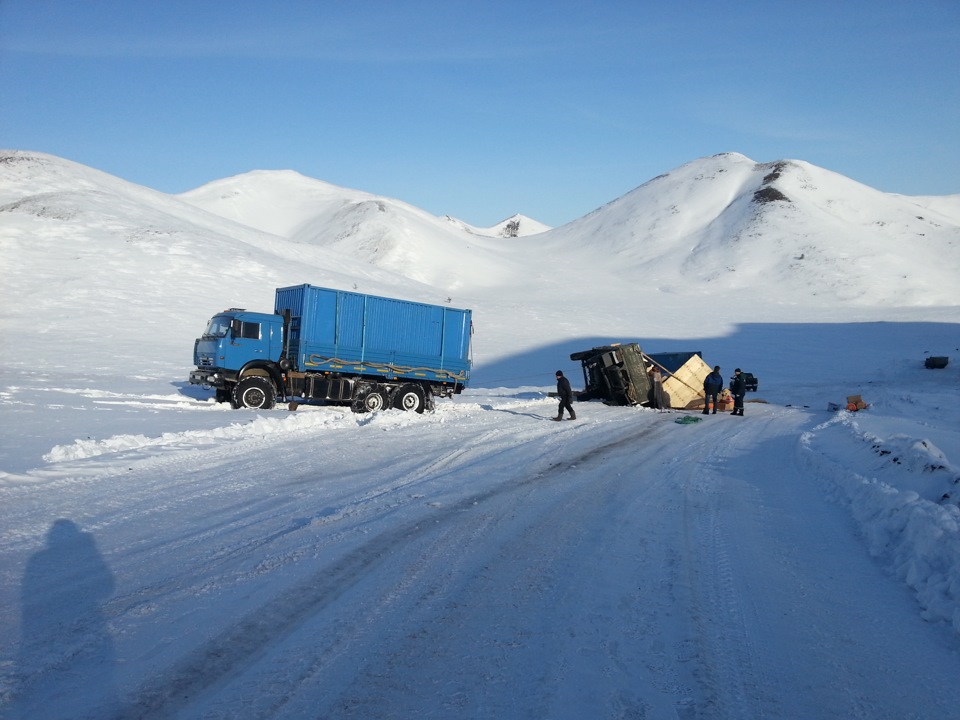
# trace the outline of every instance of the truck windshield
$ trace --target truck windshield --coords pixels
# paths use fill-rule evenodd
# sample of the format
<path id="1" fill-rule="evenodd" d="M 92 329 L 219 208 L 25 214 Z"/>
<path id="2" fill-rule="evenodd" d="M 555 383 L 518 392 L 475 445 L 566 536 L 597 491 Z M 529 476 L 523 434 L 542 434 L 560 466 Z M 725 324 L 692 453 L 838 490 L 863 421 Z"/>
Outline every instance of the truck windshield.
<path id="1" fill-rule="evenodd" d="M 212 337 L 221 338 L 226 336 L 230 329 L 232 318 L 228 316 L 219 315 L 213 317 L 210 321 L 207 328 L 204 333 L 204 337 Z"/>

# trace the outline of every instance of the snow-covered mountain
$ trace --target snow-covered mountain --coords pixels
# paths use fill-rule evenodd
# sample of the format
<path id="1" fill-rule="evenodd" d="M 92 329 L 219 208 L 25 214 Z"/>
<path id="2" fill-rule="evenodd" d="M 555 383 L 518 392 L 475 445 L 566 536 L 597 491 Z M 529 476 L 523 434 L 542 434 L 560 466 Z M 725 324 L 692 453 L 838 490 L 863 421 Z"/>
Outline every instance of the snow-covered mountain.
<path id="1" fill-rule="evenodd" d="M 499 236 L 499 228 L 477 229 L 447 218 L 439 218 L 401 201 L 335 186 L 289 171 L 256 171 L 210 183 L 178 196 L 188 203 L 220 216 L 303 245 L 314 246 L 388 269 L 415 280 L 451 289 L 467 284 L 482 284 L 507 275 L 509 262 L 501 256 L 499 247 L 486 239 Z M 450 262 L 435 262 L 448 257 Z"/>
<path id="2" fill-rule="evenodd" d="M 955 198 L 913 198 L 883 193 L 806 162 L 790 160 L 759 164 L 740 154 L 727 153 L 697 160 L 651 181 L 582 218 L 554 231 L 519 214 L 485 230 L 450 218 L 441 219 L 399 201 L 335 187 L 291 172 L 255 172 L 213 183 L 180 197 L 215 214 L 298 242 L 321 245 L 424 282 L 454 288 L 516 275 L 511 262 L 543 264 L 543 248 L 555 256 L 589 254 L 591 263 L 605 264 L 619 275 L 672 294 L 735 293 L 782 302 L 797 295 L 807 304 L 914 305 L 950 305 L 958 298 L 952 283 L 960 267 L 960 225 Z M 465 277 L 454 259 L 439 274 L 428 272 L 429 260 L 444 253 L 467 260 L 472 277 Z M 901 259 L 907 248 L 917 265 L 927 269 L 920 277 L 905 271 Z M 485 243 L 481 238 L 525 237 L 521 247 Z"/>
<path id="3" fill-rule="evenodd" d="M 488 228 L 477 227 L 446 215 L 447 220 L 458 228 L 464 229 L 471 233 L 490 237 L 513 238 L 519 238 L 543 233 L 551 229 L 551 227 L 520 214 L 516 214 Z"/>
<path id="4" fill-rule="evenodd" d="M 3 257 L 2 319 L 14 348 L 29 348 L 33 358 L 56 367 L 69 367 L 73 362 L 63 343 L 78 342 L 103 351 L 97 364 L 104 367 L 128 357 L 160 358 L 169 354 L 169 317 L 199 327 L 210 310 L 248 302 L 252 307 L 271 307 L 275 284 L 315 277 L 317 272 L 284 272 L 294 259 L 312 268 L 323 265 L 322 282 L 348 287 L 359 280 L 383 292 L 395 285 L 395 276 L 360 261 L 308 247 L 202 210 L 175 197 L 139 186 L 71 162 L 35 153 L 3 153 L 0 157 L 0 247 Z M 107 352 L 104 334 L 124 339 Z"/>
<path id="5" fill-rule="evenodd" d="M 46 234 L 56 225 L 82 247 L 77 228 L 105 228 L 119 245 L 174 256 L 198 269 L 234 274 L 242 257 L 247 275 L 270 275 L 263 268 L 275 262 L 312 262 L 327 270 L 347 265 L 353 275 L 359 262 L 448 292 L 522 283 L 533 268 L 560 280 L 569 266 L 598 265 L 627 283 L 672 295 L 724 295 L 789 305 L 940 306 L 958 302 L 955 279 L 960 271 L 960 213 L 956 197 L 916 199 L 877 191 L 801 160 L 760 163 L 732 153 L 697 160 L 656 178 L 578 220 L 552 230 L 519 214 L 485 230 L 450 218 L 439 218 L 398 200 L 342 188 L 289 171 L 257 171 L 218 181 L 177 196 L 165 195 L 64 160 L 35 153 L 6 152 L 0 194 L 7 229 L 12 218 L 37 218 Z M 35 235 L 28 252 L 17 252 L 17 262 L 42 261 L 42 245 Z M 524 242 L 504 242 L 520 236 Z M 577 285 L 591 282 L 580 276 Z"/>
<path id="6" fill-rule="evenodd" d="M 588 330 L 597 337 L 648 336 L 698 327 L 697 313 L 681 312 L 665 323 L 662 308 L 684 298 L 695 304 L 708 301 L 721 326 L 728 321 L 819 320 L 844 307 L 867 319 L 894 318 L 899 309 L 949 307 L 960 304 L 960 224 L 954 211 L 956 198 L 910 198 L 882 193 L 800 160 L 758 164 L 739 154 L 725 154 L 695 160 L 562 227 L 516 237 L 501 237 L 511 221 L 532 232 L 541 228 L 520 215 L 485 231 L 435 216 L 401 201 L 335 186 L 288 171 L 258 171 L 218 181 L 177 196 L 164 194 L 59 158 L 32 152 L 5 151 L 0 154 L 0 225 L 4 272 L 4 319 L 10 336 L 50 363 L 67 362 L 57 349 L 67 329 L 97 348 L 101 329 L 78 322 L 89 302 L 123 308 L 112 320 L 119 336 L 134 338 L 145 319 L 162 315 L 197 328 L 220 306 L 271 307 L 273 288 L 305 282 L 474 308 L 485 333 L 478 340 L 478 361 L 506 356 Z M 129 352 L 154 357 L 169 353 L 170 334 L 156 331 L 129 344 Z M 119 349 L 112 348 L 102 362 L 111 363 Z"/>
<path id="7" fill-rule="evenodd" d="M 953 305 L 960 299 L 955 278 L 960 277 L 960 224 L 949 199 L 934 201 L 886 194 L 809 163 L 793 160 L 758 163 L 736 153 L 697 160 L 656 178 L 585 217 L 551 233 L 551 240 L 561 247 L 582 245 L 597 255 L 612 258 L 619 271 L 671 294 L 743 294 L 773 302 L 821 305 L 848 304 L 878 306 Z"/>

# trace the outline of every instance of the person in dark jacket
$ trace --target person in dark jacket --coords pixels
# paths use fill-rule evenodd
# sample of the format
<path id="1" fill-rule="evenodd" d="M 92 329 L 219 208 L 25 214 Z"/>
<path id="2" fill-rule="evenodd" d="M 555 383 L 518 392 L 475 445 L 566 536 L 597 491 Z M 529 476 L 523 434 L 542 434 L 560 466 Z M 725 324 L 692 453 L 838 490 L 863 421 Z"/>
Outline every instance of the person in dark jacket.
<path id="1" fill-rule="evenodd" d="M 557 394 L 559 399 L 558 416 L 553 420 L 558 421 L 563 420 L 563 412 L 565 408 L 569 412 L 570 420 L 576 419 L 576 415 L 572 407 L 573 392 L 569 381 L 559 369 L 556 373 L 557 383 Z"/>
<path id="2" fill-rule="evenodd" d="M 704 383 L 705 402 L 703 412 L 703 414 L 709 414 L 711 398 L 713 405 L 713 413 L 716 414 L 718 405 L 719 397 L 723 387 L 723 378 L 720 370 L 720 366 L 715 366 L 712 372 L 705 378 Z"/>
<path id="3" fill-rule="evenodd" d="M 665 405 L 663 381 L 659 366 L 653 365 L 649 371 L 649 375 L 651 382 L 651 388 L 649 396 L 651 407 L 662 411 Z"/>
<path id="4" fill-rule="evenodd" d="M 734 399 L 734 408 L 730 415 L 735 415 L 743 416 L 743 404 L 746 391 L 746 382 L 741 373 L 740 368 L 736 368 L 734 377 L 731 380 L 729 388 Z"/>

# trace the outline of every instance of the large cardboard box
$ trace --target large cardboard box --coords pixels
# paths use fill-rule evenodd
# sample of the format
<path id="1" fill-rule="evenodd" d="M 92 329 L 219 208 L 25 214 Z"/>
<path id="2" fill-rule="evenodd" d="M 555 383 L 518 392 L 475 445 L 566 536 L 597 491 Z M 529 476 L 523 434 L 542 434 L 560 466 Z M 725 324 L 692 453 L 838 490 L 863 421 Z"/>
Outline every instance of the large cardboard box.
<path id="1" fill-rule="evenodd" d="M 675 409 L 687 409 L 704 408 L 703 382 L 712 370 L 703 360 L 698 352 L 685 352 L 683 353 L 663 353 L 646 356 L 666 371 L 662 385 L 664 393 L 666 406 Z"/>

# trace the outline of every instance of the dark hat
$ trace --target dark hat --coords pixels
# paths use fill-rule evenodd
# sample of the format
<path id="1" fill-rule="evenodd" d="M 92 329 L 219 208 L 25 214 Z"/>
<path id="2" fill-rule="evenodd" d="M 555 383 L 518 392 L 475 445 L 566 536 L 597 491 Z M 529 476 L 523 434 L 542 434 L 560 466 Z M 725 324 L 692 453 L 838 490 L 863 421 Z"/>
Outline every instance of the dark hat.
<path id="1" fill-rule="evenodd" d="M 736 368 L 735 371 L 735 373 L 740 373 L 741 371 L 741 369 L 740 368 Z"/>
<path id="2" fill-rule="evenodd" d="M 714 367 L 714 371 L 719 371 L 721 369 L 719 365 L 715 366 Z"/>
<path id="3" fill-rule="evenodd" d="M 562 371 L 558 370 L 557 372 L 556 370 L 556 376 L 561 377 L 559 376 L 563 376 L 563 375 Z"/>

